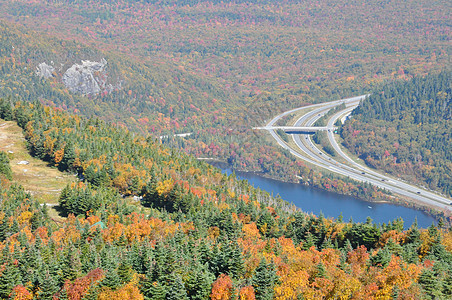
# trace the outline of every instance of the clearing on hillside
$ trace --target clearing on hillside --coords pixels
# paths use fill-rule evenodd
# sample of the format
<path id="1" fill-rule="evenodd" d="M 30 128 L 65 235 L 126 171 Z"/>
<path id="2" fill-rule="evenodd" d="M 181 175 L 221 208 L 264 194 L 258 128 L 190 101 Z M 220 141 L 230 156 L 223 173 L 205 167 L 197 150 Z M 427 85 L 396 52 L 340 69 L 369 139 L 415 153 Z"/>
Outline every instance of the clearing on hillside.
<path id="1" fill-rule="evenodd" d="M 11 167 L 13 174 L 13 180 L 21 184 L 25 190 L 31 193 L 40 203 L 57 204 L 61 191 L 67 184 L 76 180 L 76 176 L 64 173 L 53 167 L 49 167 L 47 163 L 30 155 L 26 147 L 26 142 L 21 128 L 13 121 L 5 121 L 0 118 L 0 151 L 4 151 L 9 154 Z"/>

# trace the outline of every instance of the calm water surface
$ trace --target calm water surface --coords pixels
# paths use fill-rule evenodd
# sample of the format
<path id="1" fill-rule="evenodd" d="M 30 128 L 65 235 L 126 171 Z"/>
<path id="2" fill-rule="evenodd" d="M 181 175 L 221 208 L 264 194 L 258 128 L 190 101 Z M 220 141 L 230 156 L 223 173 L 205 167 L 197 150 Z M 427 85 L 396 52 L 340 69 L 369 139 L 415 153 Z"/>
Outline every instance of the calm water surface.
<path id="1" fill-rule="evenodd" d="M 341 195 L 317 189 L 299 184 L 282 182 L 262 177 L 252 173 L 236 172 L 236 174 L 239 178 L 248 180 L 253 185 L 275 195 L 280 195 L 282 199 L 292 203 L 306 212 L 311 212 L 317 215 L 322 212 L 327 217 L 332 217 L 336 218 L 342 213 L 344 221 L 348 221 L 352 217 L 354 222 L 365 222 L 369 215 L 375 223 L 387 223 L 399 217 L 403 217 L 405 228 L 407 228 L 417 219 L 419 227 L 425 228 L 436 222 L 434 218 L 421 211 L 391 204 L 381 203 L 382 204 L 368 202 L 349 196 Z M 224 173 L 231 174 L 230 168 L 221 168 Z"/>

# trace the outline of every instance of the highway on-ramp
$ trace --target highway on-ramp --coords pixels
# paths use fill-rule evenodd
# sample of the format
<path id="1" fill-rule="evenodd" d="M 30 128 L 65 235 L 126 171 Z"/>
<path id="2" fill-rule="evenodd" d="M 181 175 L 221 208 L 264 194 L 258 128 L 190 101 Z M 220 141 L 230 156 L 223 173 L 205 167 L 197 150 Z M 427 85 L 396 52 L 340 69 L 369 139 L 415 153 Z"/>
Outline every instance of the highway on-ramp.
<path id="1" fill-rule="evenodd" d="M 396 194 L 402 195 L 416 200 L 419 202 L 445 210 L 452 210 L 452 200 L 414 185 L 402 181 L 376 172 L 359 164 L 354 161 L 343 152 L 336 141 L 334 135 L 334 124 L 338 118 L 340 118 L 349 113 L 358 106 L 360 101 L 364 100 L 367 95 L 338 100 L 326 103 L 312 105 L 298 108 L 287 111 L 275 117 L 262 128 L 267 130 L 277 142 L 281 146 L 297 157 L 309 163 L 328 170 L 329 171 L 363 182 L 368 182 L 376 186 L 390 191 Z M 328 119 L 327 127 L 332 128 L 327 131 L 328 139 L 338 155 L 345 159 L 346 164 L 339 162 L 318 148 L 312 141 L 310 135 L 293 134 L 292 137 L 297 147 L 295 150 L 282 140 L 272 127 L 279 120 L 285 116 L 303 109 L 314 108 L 300 117 L 293 126 L 298 127 L 302 126 L 311 127 L 317 120 L 331 109 L 344 103 L 346 108 L 336 113 Z"/>

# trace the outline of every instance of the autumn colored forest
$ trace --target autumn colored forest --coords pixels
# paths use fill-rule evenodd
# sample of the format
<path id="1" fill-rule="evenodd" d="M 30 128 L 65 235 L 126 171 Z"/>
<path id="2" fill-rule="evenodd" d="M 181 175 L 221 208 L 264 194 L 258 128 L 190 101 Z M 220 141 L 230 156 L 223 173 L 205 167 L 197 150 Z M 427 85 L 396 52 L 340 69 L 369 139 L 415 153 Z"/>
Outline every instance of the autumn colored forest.
<path id="1" fill-rule="evenodd" d="M 341 129 L 341 134 L 348 148 L 365 160 L 367 164 L 373 167 L 386 170 L 388 173 L 402 177 L 406 180 L 440 191 L 447 195 L 452 196 L 452 132 L 452 75 L 450 71 L 438 74 L 415 78 L 409 81 L 400 81 L 389 84 L 371 94 L 354 112 L 352 119 Z"/>
<path id="2" fill-rule="evenodd" d="M 55 169 L 76 175 L 77 180 L 62 189 L 57 206 L 51 208 L 23 188 L 13 175 L 10 164 L 13 153 L 0 152 L 0 299 L 433 299 L 452 298 L 452 232 L 447 218 L 425 229 L 399 219 L 376 225 L 370 218 L 364 223 L 311 215 L 233 176 L 228 176 L 197 158 L 217 158 L 238 170 L 255 171 L 285 181 L 299 181 L 312 186 L 370 200 L 394 200 L 393 195 L 369 185 L 322 173 L 279 149 L 265 134 L 250 130 L 279 112 L 303 105 L 371 93 L 340 131 L 347 147 L 370 165 L 450 194 L 450 69 L 450 5 L 446 0 L 369 1 L 322 0 L 311 2 L 300 1 L 102 0 L 18 0 L 0 2 L 0 122 L 10 121 L 22 128 L 30 154 Z M 111 86 L 95 94 L 79 94 L 63 84 L 64 73 L 74 64 L 84 61 L 105 61 L 105 72 L 95 71 L 94 77 Z M 41 62 L 53 67 L 49 77 L 39 76 L 37 71 Z M 172 136 L 178 133 L 193 133 L 185 138 Z"/>
<path id="3" fill-rule="evenodd" d="M 64 171 L 78 172 L 81 180 L 66 187 L 59 197 L 59 211 L 65 218 L 56 222 L 48 213 L 47 205 L 41 205 L 11 177 L 8 153 L 0 153 L 0 170 L 2 211 L 0 215 L 0 297 L 7 299 L 290 299 L 298 298 L 317 299 L 446 299 L 452 293 L 452 232 L 441 223 L 422 230 L 415 224 L 405 226 L 402 218 L 378 226 L 369 218 L 366 223 L 344 222 L 340 217 L 336 220 L 306 214 L 232 176 L 227 176 L 211 166 L 181 152 L 168 148 L 152 137 L 145 138 L 95 118 L 88 119 L 36 102 L 14 102 L 2 99 L 0 103 L 0 119 L 14 121 L 23 128 L 31 154 Z M 140 203 L 133 202 L 127 195 L 141 196 Z"/>
<path id="4" fill-rule="evenodd" d="M 170 138 L 168 143 L 198 157 L 218 158 L 225 161 L 238 170 L 261 172 L 268 176 L 287 181 L 298 181 L 297 175 L 303 177 L 303 183 L 337 192 L 348 193 L 347 189 L 342 191 L 326 180 L 310 180 L 311 169 L 279 149 L 265 134 L 250 130 L 283 110 L 308 104 L 366 93 L 381 83 L 439 71 L 450 63 L 450 22 L 448 1 L 358 1 L 324 0 L 314 2 L 296 1 L 75 1 L 27 1 L 19 0 L 0 2 L 0 17 L 8 23 L 3 23 L 2 51 L 4 74 L 14 74 L 0 92 L 3 96 L 18 95 L 31 101 L 37 98 L 48 104 L 116 123 L 138 132 L 160 136 L 191 132 L 187 138 Z M 119 90 L 83 97 L 70 93 L 61 83 L 62 74 L 72 64 L 87 59 L 99 61 L 102 57 L 106 58 L 109 83 L 122 83 Z M 38 84 L 32 75 L 37 65 L 43 62 L 56 66 L 54 77 Z M 29 29 L 40 32 L 34 34 Z"/>

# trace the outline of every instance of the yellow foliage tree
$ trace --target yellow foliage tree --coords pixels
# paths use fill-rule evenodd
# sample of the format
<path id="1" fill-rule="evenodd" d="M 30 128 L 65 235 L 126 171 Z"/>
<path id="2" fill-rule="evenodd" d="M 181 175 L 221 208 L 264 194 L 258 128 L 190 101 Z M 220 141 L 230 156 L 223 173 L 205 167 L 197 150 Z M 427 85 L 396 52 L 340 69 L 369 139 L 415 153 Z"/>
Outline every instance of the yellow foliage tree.
<path id="1" fill-rule="evenodd" d="M 117 290 L 112 290 L 109 288 L 104 288 L 100 293 L 98 296 L 98 300 L 144 300 L 144 298 L 140 291 L 138 287 L 132 283 L 129 283 Z"/>

